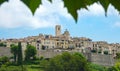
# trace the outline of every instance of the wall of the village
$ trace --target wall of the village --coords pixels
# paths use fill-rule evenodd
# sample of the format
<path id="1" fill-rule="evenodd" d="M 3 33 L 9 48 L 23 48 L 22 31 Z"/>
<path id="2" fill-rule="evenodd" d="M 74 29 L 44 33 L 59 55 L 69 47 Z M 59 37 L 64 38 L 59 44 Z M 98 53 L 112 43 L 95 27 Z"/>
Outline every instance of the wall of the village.
<path id="1" fill-rule="evenodd" d="M 89 60 L 93 63 L 106 66 L 113 66 L 115 61 L 112 55 L 108 55 L 98 54 L 91 54 L 91 58 L 90 56 L 91 59 Z"/>
<path id="2" fill-rule="evenodd" d="M 89 61 L 96 64 L 95 64 L 104 65 L 104 66 L 113 66 L 115 61 L 112 55 L 103 55 L 103 54 L 90 54 L 89 52 L 88 54 L 84 54 Z M 40 51 L 39 50 L 37 55 L 39 57 L 43 56 L 44 58 L 50 58 L 60 54 L 63 52 L 59 50 L 50 50 L 50 51 L 46 51 L 46 50 L 40 50 Z M 71 53 L 74 53 L 74 52 L 71 52 Z M 70 52 L 70 51 L 69 51 Z"/>
<path id="3" fill-rule="evenodd" d="M 8 56 L 8 57 L 12 56 L 11 51 L 10 53 L 10 48 L 4 47 L 0 47 L 0 57 L 3 56 Z"/>

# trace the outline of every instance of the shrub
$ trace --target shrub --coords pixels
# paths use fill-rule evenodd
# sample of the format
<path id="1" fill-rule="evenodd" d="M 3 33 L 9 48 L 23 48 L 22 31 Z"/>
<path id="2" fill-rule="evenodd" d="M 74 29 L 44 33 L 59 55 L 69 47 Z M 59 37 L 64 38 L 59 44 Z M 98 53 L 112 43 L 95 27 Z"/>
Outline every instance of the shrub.
<path id="1" fill-rule="evenodd" d="M 87 61 L 84 56 L 83 56 L 79 53 L 69 54 L 71 53 L 65 52 L 61 55 L 58 55 L 54 57 L 51 59 L 50 60 L 46 66 L 45 71 L 91 71 L 88 69 L 88 65 Z"/>

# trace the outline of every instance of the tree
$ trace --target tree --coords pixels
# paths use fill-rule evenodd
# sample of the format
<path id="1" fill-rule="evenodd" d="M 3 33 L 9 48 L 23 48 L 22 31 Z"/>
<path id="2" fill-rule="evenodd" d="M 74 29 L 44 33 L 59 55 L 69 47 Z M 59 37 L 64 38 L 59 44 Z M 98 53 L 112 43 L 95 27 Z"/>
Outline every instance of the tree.
<path id="1" fill-rule="evenodd" d="M 18 42 L 18 62 L 17 60 L 18 65 L 22 65 L 23 58 L 22 57 L 22 49 L 21 42 Z"/>
<path id="2" fill-rule="evenodd" d="M 120 62 L 116 62 L 115 65 L 109 68 L 108 67 L 108 71 L 120 71 Z"/>
<path id="3" fill-rule="evenodd" d="M 13 53 L 14 57 L 14 62 L 18 61 L 17 60 L 16 57 L 17 59 L 18 50 L 18 46 L 13 44 L 10 45 L 11 49 L 11 53 Z"/>
<path id="4" fill-rule="evenodd" d="M 71 53 L 65 52 L 63 53 L 61 54 L 63 55 L 58 55 L 54 57 L 51 59 L 50 60 L 46 66 L 45 69 L 45 71 L 89 71 L 88 67 L 88 63 L 85 57 L 84 57 L 79 53 L 69 54 Z"/>
<path id="5" fill-rule="evenodd" d="M 119 59 L 120 59 L 120 53 L 116 53 L 116 58 Z"/>
<path id="6" fill-rule="evenodd" d="M 34 58 L 37 52 L 36 48 L 33 46 L 29 44 L 28 43 L 27 48 L 25 51 L 25 60 L 29 60 L 28 61 L 32 58 L 30 57 Z"/>
<path id="7" fill-rule="evenodd" d="M 113 67 L 115 67 L 117 71 L 120 71 L 120 62 L 116 62 L 115 66 Z"/>
<path id="8" fill-rule="evenodd" d="M 9 45 L 11 46 L 11 53 L 13 53 L 14 57 L 15 64 L 17 62 L 18 65 L 21 65 L 23 60 L 22 55 L 22 49 L 21 42 L 18 42 L 18 45 L 13 44 Z"/>
<path id="9" fill-rule="evenodd" d="M 9 58 L 5 56 L 1 56 L 3 57 L 0 57 L 0 65 L 2 64 L 6 64 L 4 63 L 9 62 Z"/>
<path id="10" fill-rule="evenodd" d="M 119 11 L 120 11 L 120 0 L 61 0 L 64 2 L 64 6 L 68 9 L 68 12 L 72 15 L 76 22 L 77 22 L 78 16 L 77 11 L 83 9 L 87 9 L 88 11 L 88 8 L 87 7 L 95 3 L 101 4 L 105 11 L 105 15 L 107 15 L 107 11 L 110 4 L 114 6 L 113 7 Z M 26 4 L 31 11 L 33 15 L 34 15 L 34 14 L 36 10 L 39 6 L 39 5 L 43 3 L 41 1 L 43 0 L 20 0 L 25 4 Z M 9 1 L 7 0 L 0 0 L 0 5 L 3 3 Z M 50 1 L 52 4 L 52 0 L 47 0 Z"/>

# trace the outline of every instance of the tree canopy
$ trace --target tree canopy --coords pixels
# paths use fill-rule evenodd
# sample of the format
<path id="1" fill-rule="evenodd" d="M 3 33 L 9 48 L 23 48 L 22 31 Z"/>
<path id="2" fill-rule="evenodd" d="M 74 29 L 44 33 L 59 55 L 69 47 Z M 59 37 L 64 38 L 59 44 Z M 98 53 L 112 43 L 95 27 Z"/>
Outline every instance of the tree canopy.
<path id="1" fill-rule="evenodd" d="M 18 45 L 12 44 L 10 45 L 11 49 L 11 53 L 13 53 L 14 57 L 14 61 L 16 64 L 16 61 L 18 65 L 21 65 L 22 63 L 23 58 L 22 57 L 22 49 L 21 42 L 18 42 Z"/>
<path id="2" fill-rule="evenodd" d="M 116 58 L 119 59 L 120 59 L 120 53 L 116 53 Z"/>
<path id="3" fill-rule="evenodd" d="M 118 10 L 116 11 L 120 11 L 120 0 L 62 0 L 64 4 L 65 7 L 67 8 L 68 12 L 72 15 L 76 22 L 77 22 L 78 16 L 77 11 L 83 9 L 87 9 L 88 11 L 88 6 L 93 5 L 91 4 L 97 3 L 101 5 L 102 5 L 103 9 L 104 7 L 105 15 L 107 15 L 107 11 L 110 4 L 116 9 Z M 27 5 L 27 6 L 31 11 L 33 15 L 34 15 L 34 14 L 36 10 L 39 6 L 40 5 L 42 4 L 42 0 L 21 0 L 23 3 Z M 9 1 L 7 0 L 0 0 L 0 5 L 3 3 Z M 52 0 L 48 0 L 48 1 L 52 3 Z"/>
<path id="4" fill-rule="evenodd" d="M 25 60 L 28 61 L 32 58 L 30 57 L 34 58 L 37 53 L 37 51 L 35 47 L 29 44 L 28 44 L 26 49 L 25 52 Z"/>
<path id="5" fill-rule="evenodd" d="M 9 45 L 11 46 L 11 53 L 13 53 L 14 57 L 14 62 L 16 62 L 18 51 L 18 46 L 14 44 Z"/>
<path id="6" fill-rule="evenodd" d="M 84 58 L 86 57 L 84 57 L 79 53 L 69 54 L 71 53 L 65 52 L 63 53 L 61 54 L 63 55 L 58 55 L 54 57 L 51 59 L 50 60 L 48 63 L 48 65 L 46 65 L 45 71 L 91 71 L 89 69 L 87 60 Z"/>

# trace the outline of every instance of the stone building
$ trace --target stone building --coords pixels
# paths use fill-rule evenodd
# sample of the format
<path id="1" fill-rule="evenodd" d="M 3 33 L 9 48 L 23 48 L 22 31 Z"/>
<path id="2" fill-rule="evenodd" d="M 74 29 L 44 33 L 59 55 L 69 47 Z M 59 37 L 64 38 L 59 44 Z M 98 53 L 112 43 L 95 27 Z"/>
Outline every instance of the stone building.
<path id="1" fill-rule="evenodd" d="M 65 51 L 75 52 L 90 53 L 94 52 L 94 54 L 98 54 L 99 55 L 100 53 L 102 58 L 102 55 L 106 54 L 109 55 L 113 55 L 110 57 L 115 57 L 116 55 L 116 53 L 120 52 L 120 44 L 118 43 L 112 43 L 110 44 L 105 41 L 93 41 L 89 38 L 83 37 L 71 37 L 69 31 L 66 29 L 62 34 L 61 31 L 61 27 L 60 25 L 56 25 L 55 28 L 55 36 L 52 35 L 40 34 L 37 36 L 29 36 L 24 38 L 16 39 L 5 39 L 7 40 L 3 39 L 5 40 L 0 39 L 0 43 L 4 43 L 8 46 L 5 46 L 9 48 L 11 44 L 16 44 L 17 46 L 18 42 L 21 42 L 22 45 L 23 55 L 26 48 L 27 44 L 30 44 L 36 47 L 38 55 L 37 53 L 37 56 L 41 56 L 40 54 L 43 54 L 41 53 L 42 51 L 44 56 L 45 54 L 46 56 L 45 51 L 46 50 L 50 50 L 51 55 L 52 56 L 53 55 L 59 54 L 60 52 Z M 57 53 L 55 54 L 52 52 L 57 51 Z M 98 59 L 96 61 L 94 58 L 93 61 L 95 60 L 95 63 Z M 96 55 L 92 57 L 97 57 Z M 48 53 L 46 57 L 49 55 Z M 103 57 L 105 57 L 104 55 Z"/>
<path id="2" fill-rule="evenodd" d="M 60 25 L 56 25 L 55 28 L 55 36 L 50 35 L 46 35 L 40 34 L 37 36 L 29 36 L 24 38 L 16 39 L 10 39 L 2 40 L 2 38 L 0 42 L 2 42 L 6 44 L 8 48 L 9 47 L 10 47 L 11 44 L 16 44 L 16 46 L 18 42 L 22 42 L 23 49 L 25 49 L 27 44 L 30 44 L 36 47 L 37 50 L 41 50 L 44 46 L 47 49 L 69 49 L 69 48 L 71 49 L 75 48 L 73 49 L 77 50 L 81 52 L 85 52 L 86 49 L 95 50 L 97 54 L 98 53 L 104 54 L 104 52 L 108 52 L 108 54 L 113 54 L 115 56 L 116 53 L 119 52 L 120 52 L 120 45 L 119 43 L 115 44 L 112 43 L 110 44 L 104 41 L 93 41 L 89 38 L 83 37 L 71 37 L 69 31 L 66 29 L 62 34 L 61 31 L 61 27 Z"/>
<path id="3" fill-rule="evenodd" d="M 18 42 L 22 42 L 23 49 L 25 49 L 27 44 L 30 44 L 36 47 L 37 50 L 41 50 L 44 46 L 45 49 L 73 49 L 81 52 L 85 52 L 86 49 L 88 49 L 92 51 L 93 50 L 97 51 L 95 52 L 97 53 L 104 54 L 104 52 L 108 52 L 108 54 L 113 54 L 115 56 L 116 53 L 119 52 L 120 52 L 120 44 L 118 43 L 114 44 L 112 43 L 110 44 L 104 41 L 93 41 L 89 38 L 83 37 L 71 37 L 69 31 L 66 29 L 62 34 L 61 31 L 61 27 L 60 25 L 56 25 L 55 28 L 55 36 L 50 35 L 46 35 L 40 34 L 37 36 L 29 36 L 24 38 L 16 39 L 10 39 L 2 40 L 2 38 L 0 42 L 3 43 L 4 43 L 8 46 L 6 47 L 10 47 L 11 44 L 16 44 L 16 46 Z"/>
<path id="4" fill-rule="evenodd" d="M 60 25 L 56 25 L 55 30 L 56 36 L 60 36 L 61 34 L 61 26 Z"/>

